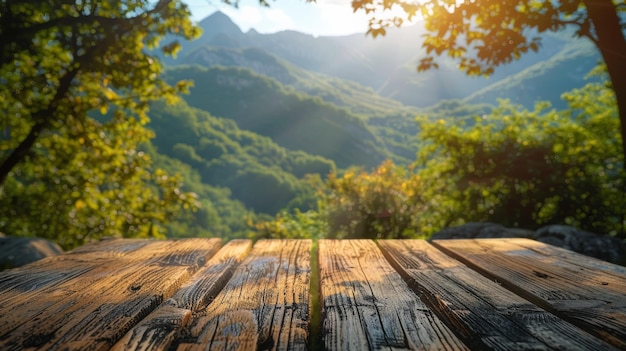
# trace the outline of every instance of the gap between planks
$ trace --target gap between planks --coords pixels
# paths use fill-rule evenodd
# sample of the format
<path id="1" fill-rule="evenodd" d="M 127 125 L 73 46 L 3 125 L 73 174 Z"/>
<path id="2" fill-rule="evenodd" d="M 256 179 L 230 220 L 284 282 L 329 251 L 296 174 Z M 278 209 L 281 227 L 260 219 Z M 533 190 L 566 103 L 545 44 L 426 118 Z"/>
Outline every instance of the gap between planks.
<path id="1" fill-rule="evenodd" d="M 406 284 L 386 260 L 374 242 L 370 240 L 319 240 L 319 265 L 322 308 L 324 312 L 322 331 L 324 346 L 327 350 L 341 350 L 414 349 L 465 350 L 465 346 L 435 314 L 408 288 Z"/>

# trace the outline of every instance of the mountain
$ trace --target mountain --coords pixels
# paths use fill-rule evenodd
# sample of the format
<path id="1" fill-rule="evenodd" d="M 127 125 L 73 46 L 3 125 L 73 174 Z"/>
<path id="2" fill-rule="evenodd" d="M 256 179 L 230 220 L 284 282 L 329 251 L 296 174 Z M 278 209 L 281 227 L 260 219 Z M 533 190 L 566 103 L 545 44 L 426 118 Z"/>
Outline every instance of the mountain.
<path id="1" fill-rule="evenodd" d="M 321 180 L 330 172 L 343 172 L 346 168 L 355 166 L 372 169 L 388 158 L 403 165 L 413 162 L 421 142 L 414 136 L 419 132 L 415 118 L 419 115 L 435 120 L 442 119 L 472 121 L 474 117 L 489 114 L 498 99 L 506 98 L 530 108 L 537 100 L 549 100 L 557 107 L 562 106 L 559 97 L 564 92 L 583 85 L 583 77 L 600 59 L 592 45 L 565 32 L 543 36 L 543 46 L 538 53 L 529 53 L 513 63 L 498 68 L 490 78 L 469 77 L 457 70 L 456 63 L 444 57 L 439 59 L 440 70 L 417 73 L 415 68 L 423 54 L 417 39 L 425 32 L 420 25 L 390 30 L 385 37 L 374 39 L 361 34 L 338 37 L 316 37 L 292 31 L 264 35 L 252 30 L 244 33 L 225 14 L 217 12 L 200 22 L 204 34 L 196 41 L 182 43 L 182 50 L 176 59 L 162 57 L 166 67 L 164 77 L 170 84 L 183 79 L 194 81 L 194 85 L 179 104 L 170 107 L 160 103 L 151 107 L 150 126 L 157 136 L 149 150 L 157 165 L 173 173 L 182 172 L 187 190 L 196 192 L 204 206 L 201 210 L 172 224 L 172 230 L 180 235 L 206 235 L 207 231 L 224 237 L 245 235 L 249 229 L 245 219 L 272 215 L 284 209 L 307 209 L 314 205 L 314 187 L 307 175 L 319 175 Z"/>
<path id="2" fill-rule="evenodd" d="M 600 59 L 591 43 L 582 40 L 578 40 L 573 42 L 569 42 L 559 51 L 545 60 L 528 67 L 521 71 L 502 79 L 497 82 L 466 96 L 463 100 L 466 104 L 489 103 L 499 99 L 507 98 L 518 104 L 531 108 L 536 102 L 541 100 L 550 101 L 554 107 L 561 109 L 568 105 L 559 97 L 565 92 L 574 87 L 581 87 L 589 81 L 586 76 L 598 63 Z"/>
<path id="3" fill-rule="evenodd" d="M 201 46 L 180 59 L 180 64 L 193 64 L 205 67 L 219 66 L 236 67 L 246 67 L 257 73 L 274 79 L 286 86 L 308 95 L 318 97 L 327 102 L 347 109 L 355 114 L 366 118 L 373 115 L 382 116 L 400 112 L 409 112 L 415 114 L 417 109 L 406 106 L 395 100 L 383 97 L 377 93 L 370 87 L 364 86 L 358 83 L 307 70 L 292 64 L 260 48 L 252 47 L 235 49 L 216 46 Z"/>
<path id="4" fill-rule="evenodd" d="M 278 145 L 270 139 L 251 132 L 239 129 L 234 121 L 213 116 L 207 112 L 189 106 L 183 101 L 174 106 L 158 103 L 151 105 L 151 120 L 149 127 L 154 131 L 156 136 L 152 143 L 156 154 L 166 156 L 161 160 L 164 165 L 179 162 L 176 166 L 168 167 L 176 173 L 193 174 L 186 179 L 186 183 L 196 184 L 195 188 L 188 189 L 197 192 L 196 188 L 203 189 L 203 185 L 229 189 L 227 194 L 212 195 L 213 198 L 232 198 L 255 212 L 273 214 L 280 210 L 291 206 L 305 209 L 312 204 L 306 202 L 312 198 L 313 188 L 302 179 L 308 174 L 326 175 L 335 169 L 334 163 L 330 160 L 300 151 L 290 151 Z M 231 203 L 230 207 L 237 207 Z"/>
<path id="5" fill-rule="evenodd" d="M 190 106 L 209 112 L 213 115 L 228 118 L 236 122 L 238 127 L 270 138 L 279 145 L 290 150 L 299 150 L 332 160 L 341 168 L 357 165 L 372 168 L 391 156 L 382 142 L 369 128 L 364 121 L 346 110 L 312 97 L 287 89 L 275 80 L 243 68 L 219 67 L 204 68 L 199 66 L 181 66 L 167 70 L 164 76 L 167 81 L 174 82 L 186 79 L 192 79 L 196 82 L 189 94 L 182 96 Z"/>
<path id="6" fill-rule="evenodd" d="M 204 33 L 218 33 L 224 36 L 229 37 L 234 37 L 239 36 L 243 34 L 239 27 L 225 14 L 218 11 L 202 20 L 198 25 L 203 29 Z M 202 41 L 198 41 L 198 45 L 199 44 L 205 45 Z M 207 38 L 210 36 L 204 36 L 203 38 Z"/>
<path id="7" fill-rule="evenodd" d="M 416 28 L 400 31 L 391 30 L 387 38 L 375 40 L 362 34 L 358 34 L 341 37 L 317 37 L 293 31 L 284 31 L 272 34 L 260 34 L 254 30 L 244 33 L 223 13 L 217 11 L 199 23 L 204 33 L 198 40 L 182 43 L 183 51 L 178 60 L 165 60 L 169 64 L 191 63 L 183 57 L 202 47 L 245 48 L 258 48 L 303 69 L 342 79 L 346 79 L 376 89 L 384 84 L 388 77 L 397 67 L 413 57 L 419 52 L 419 48 L 402 45 L 419 33 L 420 29 Z"/>
<path id="8" fill-rule="evenodd" d="M 285 31 L 272 34 L 260 34 L 254 30 L 244 33 L 223 13 L 217 12 L 200 22 L 204 34 L 199 40 L 183 43 L 183 51 L 177 60 L 168 61 L 169 65 L 188 64 L 209 65 L 213 64 L 234 65 L 221 61 L 212 63 L 207 57 L 215 54 L 216 48 L 238 50 L 255 49 L 300 69 L 357 84 L 365 89 L 370 89 L 381 97 L 395 100 L 409 106 L 427 107 L 448 99 L 465 99 L 480 90 L 498 89 L 496 84 L 512 76 L 528 70 L 543 71 L 537 67 L 558 56 L 570 55 L 563 66 L 555 65 L 550 78 L 552 86 L 546 87 L 540 76 L 533 80 L 525 80 L 523 88 L 509 85 L 513 94 L 518 87 L 521 92 L 533 90 L 533 98 L 553 99 L 555 90 L 565 91 L 581 85 L 578 76 L 573 77 L 567 72 L 590 69 L 590 62 L 598 61 L 600 57 L 592 45 L 580 46 L 585 40 L 576 38 L 569 32 L 543 35 L 542 47 L 538 53 L 528 53 L 519 60 L 497 68 L 495 73 L 489 78 L 468 77 L 457 69 L 455 62 L 445 57 L 438 58 L 440 69 L 421 73 L 416 73 L 416 66 L 424 53 L 419 44 L 419 38 L 425 31 L 419 24 L 404 28 L 389 30 L 385 37 L 375 39 L 361 34 L 336 37 L 317 37 L 292 31 Z M 246 66 L 264 75 L 263 59 L 255 63 L 257 67 Z M 486 94 L 476 101 L 495 103 L 495 96 Z M 572 46 L 582 48 L 576 51 Z M 280 78 L 272 76 L 285 84 Z"/>

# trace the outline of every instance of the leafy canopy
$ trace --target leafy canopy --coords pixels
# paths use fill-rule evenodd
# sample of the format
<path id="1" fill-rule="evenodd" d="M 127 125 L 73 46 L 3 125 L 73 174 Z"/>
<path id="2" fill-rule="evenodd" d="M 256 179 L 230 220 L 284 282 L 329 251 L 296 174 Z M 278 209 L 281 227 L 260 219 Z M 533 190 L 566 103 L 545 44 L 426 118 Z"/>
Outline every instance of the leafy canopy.
<path id="1" fill-rule="evenodd" d="M 597 44 L 601 40 L 594 28 L 593 15 L 588 10 L 586 1 L 576 0 L 554 1 L 535 0 L 509 1 L 489 0 L 485 1 L 469 0 L 352 0 L 352 6 L 355 12 L 361 10 L 370 15 L 370 27 L 368 33 L 374 36 L 385 35 L 387 28 L 401 25 L 416 18 L 423 18 L 426 31 L 422 44 L 428 56 L 421 59 L 418 70 L 424 70 L 438 67 L 433 56 L 445 54 L 458 61 L 461 70 L 471 75 L 491 74 L 495 67 L 516 60 L 529 51 L 538 51 L 542 40 L 540 34 L 549 31 L 559 31 L 569 27 L 575 28 L 575 34 L 580 37 L 585 37 Z M 602 0 L 594 2 L 615 14 L 626 11 L 626 5 L 621 1 Z M 400 15 L 389 17 L 382 17 L 385 11 L 401 8 Z M 620 20 L 621 31 L 626 27 L 626 22 Z"/>
<path id="2" fill-rule="evenodd" d="M 67 0 L 51 2 L 46 0 L 18 1 L 0 0 L 0 128 L 0 229 L 8 234 L 37 235 L 57 239 L 67 248 L 104 235 L 160 235 L 160 224 L 172 216 L 176 208 L 196 206 L 192 195 L 181 192 L 179 180 L 151 167 L 150 158 L 139 150 L 139 146 L 153 136 L 147 129 L 149 102 L 161 99 L 175 101 L 178 93 L 187 89 L 189 83 L 181 82 L 171 86 L 160 79 L 161 65 L 146 49 L 156 48 L 167 33 L 191 39 L 199 34 L 199 29 L 192 24 L 187 6 L 179 0 L 142 1 L 138 0 L 98 1 L 94 0 Z M 179 46 L 174 42 L 161 47 L 166 54 L 175 54 Z"/>
<path id="3" fill-rule="evenodd" d="M 589 39 L 602 55 L 616 99 L 620 123 L 617 127 L 622 141 L 626 140 L 626 49 L 626 3 L 622 0 L 528 0 L 512 1 L 490 0 L 352 0 L 353 11 L 362 10 L 371 15 L 369 33 L 375 36 L 385 34 L 388 27 L 401 25 L 407 19 L 411 20 L 418 16 L 423 17 L 426 31 L 422 43 L 427 55 L 419 61 L 418 72 L 437 67 L 434 56 L 446 55 L 457 61 L 459 69 L 470 75 L 489 75 L 499 66 L 518 59 L 527 52 L 540 50 L 541 34 L 549 31 L 554 32 L 570 28 L 577 37 Z M 390 19 L 376 18 L 387 11 L 398 7 L 403 14 Z M 622 158 L 626 158 L 626 141 L 621 148 Z M 626 169 L 626 164 L 622 164 L 622 168 Z"/>
<path id="4" fill-rule="evenodd" d="M 617 156 L 622 147 L 618 133 L 618 121 L 613 92 L 597 82 L 563 95 L 571 108 L 564 111 L 555 111 L 546 103 L 539 103 L 533 111 L 524 110 L 505 101 L 488 116 L 478 117 L 472 127 L 465 128 L 440 121 L 422 123 L 421 137 L 426 143 L 418 155 L 418 164 L 425 166 L 420 173 L 425 180 L 424 196 L 440 204 L 441 208 L 431 218 L 438 218 L 438 226 L 476 221 L 489 221 L 511 226 L 535 229 L 543 225 L 565 223 L 599 233 L 624 234 L 624 210 L 622 158 Z"/>
<path id="5" fill-rule="evenodd" d="M 618 120 L 614 92 L 601 83 L 594 83 L 562 95 L 570 107 L 562 111 L 553 110 L 548 103 L 538 103 L 534 110 L 525 110 L 504 100 L 490 115 L 477 116 L 472 126 L 451 125 L 443 120 L 421 119 L 419 137 L 422 143 L 416 162 L 410 167 L 401 167 L 386 161 L 374 171 L 350 170 L 342 175 L 332 175 L 321 188 L 317 213 L 288 215 L 282 214 L 272 223 L 263 223 L 259 226 L 264 236 L 285 236 L 285 228 L 296 228 L 298 233 L 307 228 L 325 228 L 329 237 L 400 238 L 428 235 L 449 226 L 471 222 L 490 221 L 508 226 L 534 229 L 547 224 L 569 224 L 589 231 L 625 237 L 626 206 L 623 191 L 625 176 L 619 151 L 622 147 L 618 133 Z M 292 223 L 307 220 L 307 226 Z"/>
<path id="6" fill-rule="evenodd" d="M 40 137 L 28 160 L 15 167 L 2 189 L 0 200 L 0 230 L 10 235 L 44 237 L 55 241 L 65 248 L 74 247 L 104 236 L 161 238 L 165 237 L 164 224 L 179 216 L 180 210 L 191 210 L 197 208 L 197 199 L 193 193 L 186 193 L 181 190 L 182 184 L 180 176 L 171 176 L 159 169 L 153 168 L 151 158 L 139 148 L 140 144 L 147 142 L 153 134 L 134 119 L 101 123 L 89 118 L 83 122 L 88 132 L 84 136 L 69 139 L 65 130 L 45 134 Z"/>

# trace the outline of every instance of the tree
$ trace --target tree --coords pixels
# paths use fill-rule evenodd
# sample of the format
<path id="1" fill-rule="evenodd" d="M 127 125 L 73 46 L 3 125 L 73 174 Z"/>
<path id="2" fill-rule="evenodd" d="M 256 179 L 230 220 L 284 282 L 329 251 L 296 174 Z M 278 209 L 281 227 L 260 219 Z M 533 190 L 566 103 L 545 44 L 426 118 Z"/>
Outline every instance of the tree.
<path id="1" fill-rule="evenodd" d="M 577 37 L 586 38 L 594 43 L 604 59 L 616 98 L 620 120 L 621 139 L 626 141 L 626 55 L 625 22 L 626 4 L 623 0 L 564 0 L 560 1 L 538 0 L 505 1 L 490 0 L 353 0 L 352 4 L 354 11 L 362 10 L 371 15 L 369 33 L 374 36 L 384 35 L 388 27 L 401 25 L 404 21 L 420 16 L 424 17 L 426 33 L 422 44 L 428 56 L 421 60 L 418 67 L 419 71 L 437 67 L 433 54 L 438 56 L 445 54 L 458 61 L 460 69 L 470 75 L 487 75 L 493 72 L 494 68 L 520 58 L 526 52 L 539 50 L 541 43 L 541 34 L 549 31 L 554 32 L 570 28 L 574 29 Z M 405 15 L 382 19 L 375 16 L 393 8 L 401 8 Z M 626 157 L 626 142 L 620 151 Z"/>
<path id="2" fill-rule="evenodd" d="M 420 232 L 418 216 L 426 211 L 425 201 L 422 195 L 422 180 L 413 170 L 394 165 L 391 161 L 385 161 L 376 169 L 369 173 L 363 170 L 351 169 L 341 176 L 330 174 L 322 190 L 318 207 L 325 215 L 328 225 L 328 238 L 374 238 L 383 239 L 416 237 Z"/>
<path id="3" fill-rule="evenodd" d="M 618 121 L 614 93 L 602 83 L 592 83 L 563 95 L 570 108 L 557 112 L 547 103 L 538 103 L 534 110 L 526 110 L 505 100 L 489 115 L 477 117 L 471 126 L 451 125 L 443 120 L 421 119 L 419 139 L 422 143 L 416 162 L 407 168 L 393 165 L 389 160 L 370 173 L 355 169 L 348 170 L 343 175 L 331 174 L 325 183 L 314 183 L 319 190 L 317 209 L 305 213 L 282 213 L 273 220 L 256 223 L 258 235 L 264 237 L 281 237 L 314 235 L 335 238 L 416 238 L 430 235 L 446 227 L 479 221 L 491 221 L 507 226 L 535 229 L 548 224 L 564 223 L 597 233 L 606 233 L 623 239 L 626 235 L 626 205 L 622 190 L 626 175 L 620 166 L 623 161 L 619 152 L 622 146 L 618 134 Z"/>
<path id="4" fill-rule="evenodd" d="M 624 161 L 619 153 L 622 147 L 617 130 L 618 121 L 613 92 L 600 83 L 593 83 L 563 95 L 569 106 L 565 111 L 553 111 L 548 103 L 538 103 L 535 110 L 528 111 L 504 101 L 489 116 L 479 117 L 471 127 L 452 125 L 443 121 L 422 121 L 419 138 L 426 144 L 420 150 L 417 164 L 424 167 L 420 174 L 424 181 L 423 196 L 439 203 L 437 210 L 427 215 L 432 218 L 440 218 L 440 223 L 447 226 L 451 220 L 460 221 L 452 224 L 476 221 L 490 221 L 505 225 L 533 229 L 549 224 L 569 224 L 594 232 L 625 237 L 626 215 L 623 192 L 625 176 L 621 165 Z"/>
<path id="5" fill-rule="evenodd" d="M 156 47 L 168 33 L 191 39 L 200 33 L 192 23 L 186 5 L 178 0 L 133 0 L 99 1 L 94 0 L 28 1 L 0 0 L 0 229 L 10 234 L 49 237 L 69 248 L 104 235 L 129 236 L 162 236 L 163 224 L 182 208 L 194 208 L 197 204 L 192 194 L 182 192 L 180 179 L 153 168 L 149 157 L 139 147 L 153 136 L 145 127 L 150 102 L 161 99 L 172 101 L 189 85 L 183 82 L 170 86 L 160 79 L 161 66 L 148 50 Z M 175 41 L 161 47 L 166 54 L 175 54 L 179 45 Z"/>
<path id="6" fill-rule="evenodd" d="M 256 222 L 251 221 L 247 224 L 254 230 L 251 237 L 255 239 L 319 239 L 325 237 L 329 231 L 326 219 L 322 212 L 314 211 L 301 212 L 298 208 L 292 212 L 284 211 L 277 214 L 274 219 L 254 221 Z"/>
<path id="7" fill-rule="evenodd" d="M 169 33 L 191 38 L 199 34 L 199 29 L 192 25 L 186 5 L 177 0 L 161 0 L 157 2 L 142 0 L 107 1 L 87 0 L 68 0 L 53 2 L 44 0 L 22 1 L 1 0 L 0 6 L 0 108 L 4 114 L 3 137 L 1 141 L 0 185 L 2 185 L 12 169 L 26 158 L 41 135 L 69 128 L 86 137 L 89 131 L 85 129 L 90 111 L 99 110 L 104 113 L 115 108 L 121 122 L 129 118 L 138 118 L 145 125 L 149 102 L 158 99 L 175 99 L 176 93 L 188 87 L 184 82 L 172 87 L 164 83 L 159 77 L 161 66 L 146 50 L 157 46 L 162 38 Z M 163 47 L 164 52 L 174 54 L 179 46 L 174 42 Z"/>
<path id="8" fill-rule="evenodd" d="M 35 147 L 31 150 L 27 162 L 22 162 L 14 168 L 3 186 L 0 198 L 0 231 L 17 236 L 33 236 L 44 237 L 55 241 L 67 249 L 86 243 L 103 236 L 164 238 L 165 224 L 174 218 L 178 219 L 182 209 L 195 209 L 197 205 L 196 195 L 181 191 L 182 182 L 179 176 L 170 176 L 163 171 L 152 167 L 150 157 L 138 147 L 153 137 L 151 132 L 134 119 L 114 120 L 102 124 L 93 119 L 84 120 L 85 129 L 92 130 L 88 135 L 75 138 L 66 137 L 70 133 L 63 129 L 40 136 Z"/>

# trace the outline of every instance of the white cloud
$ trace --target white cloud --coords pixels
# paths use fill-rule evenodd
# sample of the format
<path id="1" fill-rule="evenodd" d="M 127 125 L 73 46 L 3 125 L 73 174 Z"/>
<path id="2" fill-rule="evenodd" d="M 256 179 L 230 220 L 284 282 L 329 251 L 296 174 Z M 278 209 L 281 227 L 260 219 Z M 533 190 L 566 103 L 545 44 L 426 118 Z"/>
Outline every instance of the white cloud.
<path id="1" fill-rule="evenodd" d="M 264 21 L 264 16 L 259 7 L 244 6 L 236 10 L 231 10 L 229 15 L 238 22 L 251 26 L 257 25 Z"/>
<path id="2" fill-rule="evenodd" d="M 352 0 L 318 0 L 316 3 L 323 6 L 325 5 L 336 6 L 346 7 L 351 8 L 351 6 Z"/>
<path id="3" fill-rule="evenodd" d="M 263 18 L 259 8 L 255 7 L 248 6 L 237 8 L 237 9 L 229 6 L 220 8 L 220 11 L 224 12 L 228 16 L 244 31 L 259 24 Z"/>

